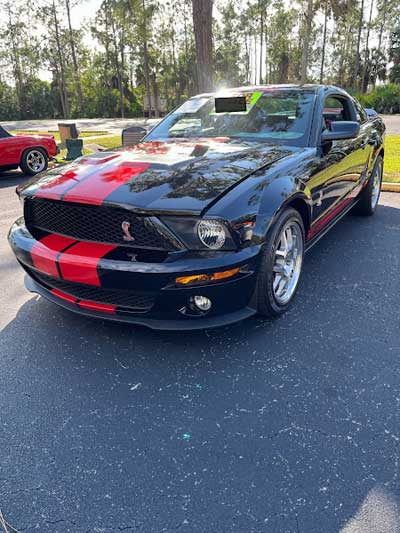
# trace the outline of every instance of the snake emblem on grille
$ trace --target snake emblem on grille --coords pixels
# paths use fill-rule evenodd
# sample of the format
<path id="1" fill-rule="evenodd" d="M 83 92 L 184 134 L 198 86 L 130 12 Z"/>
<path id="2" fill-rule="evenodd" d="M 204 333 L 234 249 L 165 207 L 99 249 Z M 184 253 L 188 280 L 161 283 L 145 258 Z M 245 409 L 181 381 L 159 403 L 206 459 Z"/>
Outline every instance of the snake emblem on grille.
<path id="1" fill-rule="evenodd" d="M 123 221 L 121 225 L 122 230 L 124 234 L 123 236 L 123 240 L 125 241 L 129 241 L 130 242 L 135 240 L 133 236 L 131 235 L 130 230 L 130 226 L 131 226 L 130 222 L 126 221 Z"/>

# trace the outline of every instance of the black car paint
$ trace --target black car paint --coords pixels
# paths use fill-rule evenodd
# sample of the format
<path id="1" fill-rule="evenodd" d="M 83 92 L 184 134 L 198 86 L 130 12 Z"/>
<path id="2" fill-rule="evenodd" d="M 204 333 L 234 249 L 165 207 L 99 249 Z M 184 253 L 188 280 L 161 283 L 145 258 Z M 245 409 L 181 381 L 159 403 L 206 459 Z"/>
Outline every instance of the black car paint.
<path id="1" fill-rule="evenodd" d="M 109 260 L 100 264 L 100 276 L 105 283 L 122 288 L 128 285 L 142 284 L 147 277 L 147 288 L 158 292 L 161 298 L 158 310 L 147 319 L 151 327 L 175 326 L 188 320 L 179 314 L 179 307 L 190 295 L 199 293 L 210 296 L 216 303 L 208 317 L 220 317 L 214 325 L 229 322 L 230 310 L 246 309 L 245 316 L 256 312 L 252 298 L 256 282 L 259 254 L 267 233 L 279 213 L 288 206 L 294 206 L 302 215 L 307 237 L 307 249 L 315 242 L 355 204 L 357 195 L 368 181 L 378 155 L 383 153 L 384 126 L 380 119 L 364 121 L 356 138 L 343 140 L 323 145 L 321 141 L 322 127 L 322 111 L 326 97 L 336 95 L 348 99 L 355 120 L 356 112 L 352 100 L 344 91 L 334 87 L 304 86 L 297 89 L 315 92 L 314 108 L 307 147 L 252 145 L 245 148 L 238 142 L 240 151 L 213 157 L 205 139 L 199 141 L 189 161 L 180 160 L 167 167 L 161 163 L 151 164 L 155 175 L 143 175 L 141 180 L 117 191 L 106 203 L 158 216 L 168 224 L 168 215 L 188 215 L 215 217 L 226 220 L 233 232 L 245 221 L 255 221 L 251 240 L 242 243 L 236 252 L 186 251 L 173 253 L 162 263 L 132 263 Z M 170 288 L 176 274 L 203 272 L 209 273 L 236 266 L 247 267 L 247 275 L 237 279 L 200 287 Z M 17 256 L 23 263 L 22 255 L 30 246 L 24 241 L 30 237 L 15 227 L 10 234 L 10 242 Z M 19 191 L 22 196 L 34 196 L 49 174 L 32 181 Z M 188 319 L 195 327 L 206 318 Z M 42 287 L 35 285 L 34 290 L 46 295 Z M 140 322 L 136 317 L 126 317 L 133 322 Z M 336 211 L 345 202 L 345 208 Z M 324 225 L 320 224 L 324 219 L 329 221 Z M 141 318 L 140 323 L 146 322 L 147 318 Z M 313 234 L 313 227 L 319 229 Z"/>

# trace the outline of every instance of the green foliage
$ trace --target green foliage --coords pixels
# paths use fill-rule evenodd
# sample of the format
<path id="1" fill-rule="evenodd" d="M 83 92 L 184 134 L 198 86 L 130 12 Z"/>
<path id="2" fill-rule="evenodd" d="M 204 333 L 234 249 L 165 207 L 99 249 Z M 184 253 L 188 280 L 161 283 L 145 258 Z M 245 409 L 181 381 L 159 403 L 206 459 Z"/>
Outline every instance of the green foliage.
<path id="1" fill-rule="evenodd" d="M 153 113 L 169 111 L 197 92 L 197 66 L 193 23 L 192 2 L 200 0 L 103 0 L 89 22 L 84 22 L 79 29 L 69 24 L 80 4 L 71 0 L 42 0 L 26 9 L 26 0 L 1 0 L 0 33 L 0 119 L 106 117 L 136 117 L 148 112 L 147 94 L 151 93 Z M 379 110 L 398 110 L 396 86 L 400 84 L 400 36 L 398 0 L 374 0 L 373 20 L 367 19 L 371 0 L 365 0 L 363 13 L 360 0 L 332 0 L 288 2 L 284 0 L 215 0 L 213 30 L 213 72 L 215 86 L 235 86 L 253 83 L 296 83 L 305 74 L 308 82 L 319 81 L 321 69 L 323 82 L 335 84 L 351 90 L 365 92 L 374 88 L 379 81 L 390 80 L 394 88 L 377 88 L 363 98 Z M 320 69 L 324 50 L 324 68 Z"/>
<path id="2" fill-rule="evenodd" d="M 56 100 L 57 96 L 53 90 L 49 82 L 44 81 L 34 77 L 30 77 L 25 81 L 23 85 L 21 102 L 22 106 L 20 117 L 23 119 L 39 119 L 52 117 L 56 115 L 57 111 L 57 107 Z"/>
<path id="3" fill-rule="evenodd" d="M 386 85 L 378 86 L 375 90 L 367 94 L 358 94 L 357 97 L 363 106 L 367 108 L 373 108 L 379 113 L 400 113 L 400 84 L 388 84 Z"/>
<path id="4" fill-rule="evenodd" d="M 221 25 L 216 27 L 216 42 L 215 59 L 216 85 L 235 86 L 242 84 L 245 75 L 242 66 L 244 64 L 240 40 L 237 37 L 240 32 L 240 21 L 237 3 L 233 0 L 229 0 L 228 2 L 224 2 L 221 8 L 221 12 L 222 16 Z"/>
<path id="5" fill-rule="evenodd" d="M 15 90 L 5 83 L 0 81 L 0 120 L 15 120 L 19 118 L 19 113 Z"/>
<path id="6" fill-rule="evenodd" d="M 395 65 L 391 68 L 390 72 L 389 77 L 390 82 L 396 84 L 400 84 L 400 65 Z"/>

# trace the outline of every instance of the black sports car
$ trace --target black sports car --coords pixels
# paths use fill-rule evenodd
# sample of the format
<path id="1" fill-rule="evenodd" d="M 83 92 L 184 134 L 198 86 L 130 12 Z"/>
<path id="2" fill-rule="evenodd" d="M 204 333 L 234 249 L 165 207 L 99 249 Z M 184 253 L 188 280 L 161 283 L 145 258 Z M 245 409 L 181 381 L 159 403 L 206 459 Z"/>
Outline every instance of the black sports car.
<path id="1" fill-rule="evenodd" d="M 64 307 L 85 315 L 141 324 L 160 329 L 191 329 L 217 326 L 240 320 L 256 313 L 269 316 L 279 315 L 287 309 L 295 293 L 301 273 L 304 253 L 350 209 L 364 215 L 372 215 L 377 207 L 380 192 L 384 153 L 384 125 L 379 117 L 369 117 L 359 103 L 342 90 L 332 86 L 288 85 L 237 88 L 218 94 L 203 94 L 190 99 L 163 120 L 138 145 L 83 157 L 70 164 L 44 172 L 17 190 L 24 207 L 24 217 L 17 220 L 10 230 L 9 241 L 18 260 L 27 273 L 26 288 Z"/>

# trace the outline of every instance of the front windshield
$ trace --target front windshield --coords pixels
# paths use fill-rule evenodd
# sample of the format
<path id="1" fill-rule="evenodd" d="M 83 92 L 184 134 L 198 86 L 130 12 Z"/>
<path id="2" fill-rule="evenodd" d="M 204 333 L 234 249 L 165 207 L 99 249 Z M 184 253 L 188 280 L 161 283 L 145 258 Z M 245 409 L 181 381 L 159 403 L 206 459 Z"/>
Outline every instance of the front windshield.
<path id="1" fill-rule="evenodd" d="M 191 98 L 169 115 L 157 126 L 151 131 L 146 140 L 157 140 L 199 138 L 209 137 L 214 138 L 226 137 L 234 139 L 303 146 L 307 144 L 314 97 L 313 92 L 293 91 L 285 91 L 276 92 L 270 91 L 254 91 L 247 93 L 230 93 L 223 96 L 246 96 L 246 111 L 215 113 L 215 96 L 199 96 Z"/>

